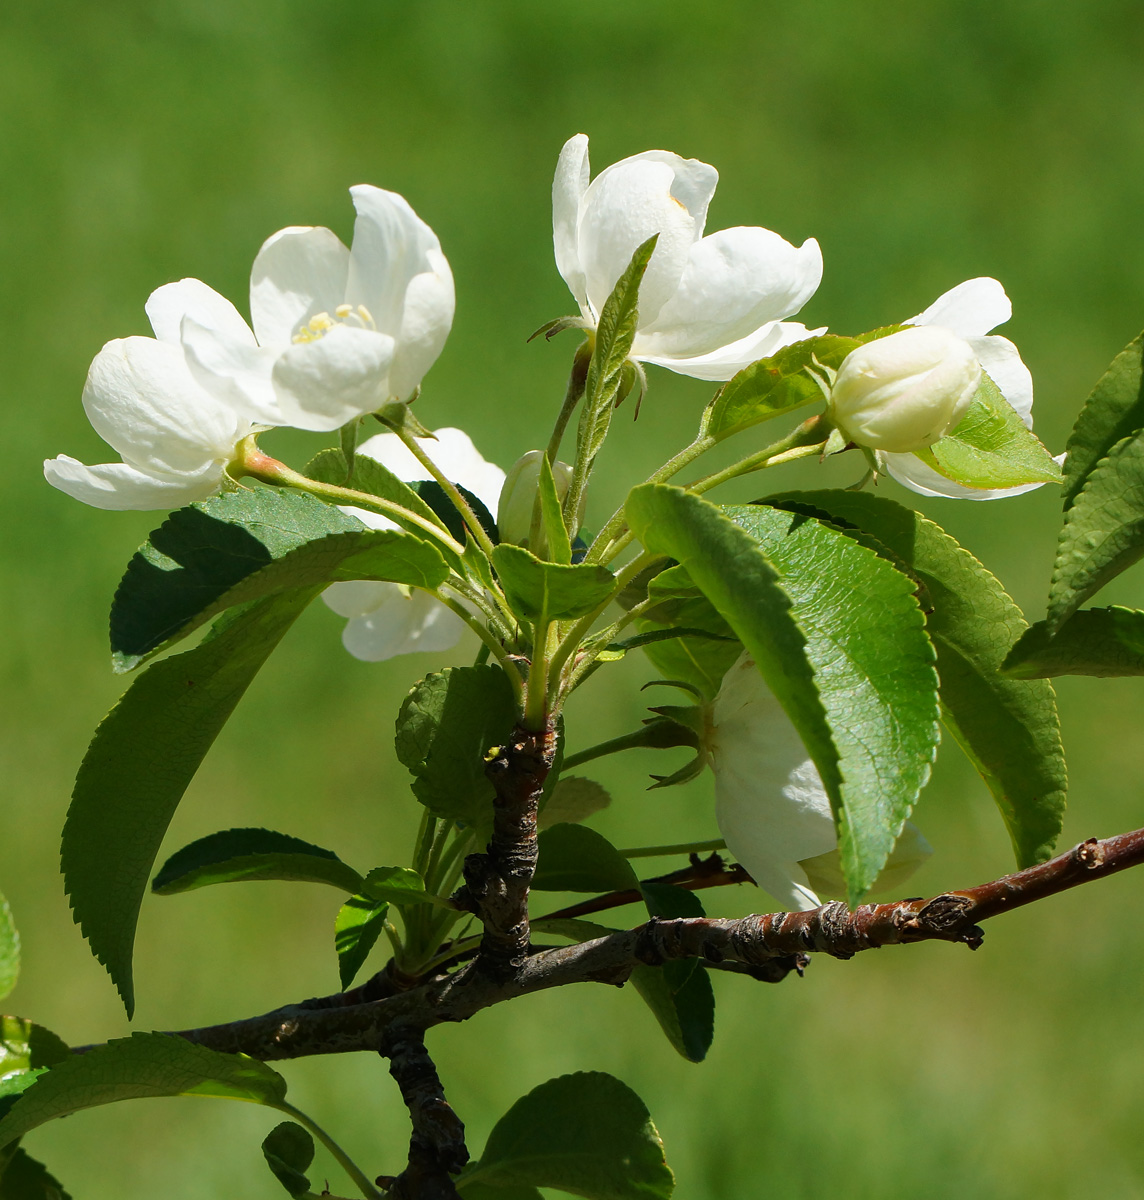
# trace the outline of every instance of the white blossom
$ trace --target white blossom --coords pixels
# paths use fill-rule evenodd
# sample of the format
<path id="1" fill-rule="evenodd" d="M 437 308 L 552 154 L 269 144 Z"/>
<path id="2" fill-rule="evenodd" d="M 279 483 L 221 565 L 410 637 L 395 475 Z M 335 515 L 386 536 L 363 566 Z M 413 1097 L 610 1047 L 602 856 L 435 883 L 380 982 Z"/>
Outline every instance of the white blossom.
<path id="1" fill-rule="evenodd" d="M 654 234 L 660 235 L 639 291 L 639 325 L 630 357 L 705 380 L 726 380 L 748 364 L 818 332 L 781 319 L 799 311 L 816 290 L 822 275 L 821 251 L 813 238 L 796 248 L 775 233 L 759 227 L 734 227 L 703 236 L 707 213 L 719 176 L 712 166 L 660 150 L 646 151 L 611 165 L 590 181 L 588 138 L 581 134 L 570 139 L 561 150 L 553 185 L 554 248 L 558 268 L 578 303 L 584 321 L 594 328 L 604 303 L 638 247 Z"/>

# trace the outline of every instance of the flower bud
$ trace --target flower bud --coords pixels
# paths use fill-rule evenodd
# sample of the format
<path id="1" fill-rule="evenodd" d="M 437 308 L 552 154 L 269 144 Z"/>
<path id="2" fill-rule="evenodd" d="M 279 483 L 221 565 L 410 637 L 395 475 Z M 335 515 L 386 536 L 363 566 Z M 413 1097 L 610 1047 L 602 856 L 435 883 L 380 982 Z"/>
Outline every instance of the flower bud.
<path id="1" fill-rule="evenodd" d="M 830 414 L 845 437 L 863 447 L 895 453 L 908 453 L 924 449 L 952 430 L 965 414 L 980 383 L 983 369 L 973 349 L 965 340 L 938 326 L 913 327 L 863 345 L 849 354 L 840 367 L 831 392 Z"/>
<path id="2" fill-rule="evenodd" d="M 533 450 L 526 453 L 510 468 L 501 492 L 497 512 L 497 524 L 501 541 L 528 547 L 542 559 L 547 553 L 547 541 L 541 524 L 537 546 L 528 546 L 539 487 L 539 481 L 543 451 Z M 564 462 L 552 462 L 552 471 L 558 497 L 563 502 L 572 480 L 573 468 Z"/>

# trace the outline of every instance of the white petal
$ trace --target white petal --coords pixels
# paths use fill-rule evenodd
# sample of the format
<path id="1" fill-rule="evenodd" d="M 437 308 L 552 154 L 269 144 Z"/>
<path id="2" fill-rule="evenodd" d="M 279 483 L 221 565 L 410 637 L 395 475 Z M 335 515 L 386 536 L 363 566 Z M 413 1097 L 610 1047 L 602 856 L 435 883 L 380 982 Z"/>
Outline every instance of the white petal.
<path id="1" fill-rule="evenodd" d="M 578 224 L 581 207 L 590 180 L 589 141 L 585 134 L 577 134 L 566 142 L 560 153 L 552 187 L 554 249 L 557 267 L 584 314 L 589 314 L 584 271 L 580 264 L 578 245 Z"/>
<path id="2" fill-rule="evenodd" d="M 419 651 L 440 651 L 449 649 L 456 645 L 465 629 L 463 621 L 438 600 L 424 592 L 415 589 L 408 598 L 394 586 L 394 594 L 373 612 L 350 621 L 343 632 L 343 644 L 352 655 L 365 661 L 381 661 L 398 655 Z"/>
<path id="3" fill-rule="evenodd" d="M 415 276 L 410 282 L 404 297 L 404 305 L 394 358 L 390 371 L 390 394 L 402 401 L 411 397 L 439 355 L 451 329 L 455 306 L 454 281 L 448 262 L 440 251 L 430 249 L 425 257 L 431 269 Z"/>
<path id="4" fill-rule="evenodd" d="M 1006 399 L 1018 413 L 1028 428 L 1032 428 L 1033 384 L 1030 371 L 1023 362 L 1015 345 L 1000 335 L 968 339 L 982 366 L 994 381 Z"/>
<path id="5" fill-rule="evenodd" d="M 337 506 L 345 513 L 355 517 L 370 529 L 375 530 L 396 530 L 402 528 L 398 523 L 378 513 L 353 506 Z M 360 446 L 357 453 L 361 452 Z"/>
<path id="6" fill-rule="evenodd" d="M 280 353 L 279 347 L 259 347 L 251 334 L 249 341 L 236 339 L 200 324 L 193 315 L 187 315 L 182 322 L 182 345 L 191 374 L 206 390 L 223 399 L 251 422 L 262 425 L 279 426 L 287 423 L 281 411 L 271 379 L 272 368 Z"/>
<path id="7" fill-rule="evenodd" d="M 190 316 L 201 326 L 239 344 L 253 347 L 256 343 L 253 333 L 239 312 L 231 302 L 198 279 L 186 278 L 177 282 L 165 285 L 153 291 L 144 307 L 158 340 L 174 344 L 179 344 L 183 318 Z"/>
<path id="8" fill-rule="evenodd" d="M 661 150 L 649 150 L 629 157 L 605 169 L 601 175 L 630 163 L 650 162 L 667 164 L 673 172 L 672 195 L 684 205 L 691 215 L 695 224 L 695 238 L 701 238 L 704 229 L 709 205 L 716 189 L 719 177 L 717 169 L 699 160 L 683 158 L 675 153 Z"/>
<path id="9" fill-rule="evenodd" d="M 948 479 L 932 469 L 913 454 L 898 454 L 886 453 L 881 456 L 886 472 L 904 486 L 918 494 L 926 496 L 976 500 L 982 501 L 1017 496 L 1041 487 L 1043 483 L 1034 483 L 999 489 L 982 489 L 970 488 Z M 1064 454 L 1055 458 L 1059 465 L 1063 465 Z"/>
<path id="10" fill-rule="evenodd" d="M 491 512 L 495 513 L 506 474 L 497 466 L 484 460 L 468 435 L 457 427 L 444 427 L 434 431 L 436 440 L 427 438 L 417 439 L 419 444 L 449 480 L 464 487 L 478 497 Z M 382 433 L 372 437 L 358 447 L 357 452 L 371 457 L 406 483 L 432 478 L 429 473 L 394 433 Z"/>
<path id="11" fill-rule="evenodd" d="M 966 339 L 985 335 L 996 326 L 1009 320 L 1012 314 L 1012 307 L 1002 285 L 996 280 L 989 277 L 979 277 L 962 283 L 945 293 L 925 310 L 905 323 L 915 325 L 935 325 L 944 327 Z"/>
<path id="12" fill-rule="evenodd" d="M 395 583 L 364 580 L 352 580 L 333 584 L 322 593 L 322 599 L 330 609 L 340 616 L 347 618 L 358 618 L 374 612 L 389 600 L 402 594 L 400 588 Z"/>
<path id="13" fill-rule="evenodd" d="M 355 417 L 374 411 L 384 403 L 388 395 L 388 371 L 394 348 L 393 338 L 370 330 L 338 325 L 316 340 L 292 345 L 280 355 L 273 366 L 272 377 L 280 408 L 286 423 L 303 430 L 327 432 L 337 429 Z"/>
<path id="14" fill-rule="evenodd" d="M 44 476 L 48 483 L 72 497 L 92 506 L 107 510 L 150 510 L 179 508 L 218 492 L 223 472 L 222 464 L 212 464 L 194 475 L 164 476 L 142 472 L 122 462 L 89 466 L 65 455 L 44 462 Z"/>
<path id="15" fill-rule="evenodd" d="M 259 342 L 263 346 L 288 344 L 301 325 L 320 312 L 332 313 L 345 299 L 350 252 L 331 230 L 321 227 L 288 227 L 271 236 L 262 246 L 252 267 L 250 299 L 253 326 Z"/>
<path id="16" fill-rule="evenodd" d="M 228 404 L 205 391 L 192 377 L 180 347 L 149 338 L 133 337 L 107 343 L 92 363 L 83 392 L 83 405 L 94 428 L 128 463 L 148 473 L 179 474 L 200 472 L 210 462 L 227 460 L 249 427 Z"/>
<path id="17" fill-rule="evenodd" d="M 786 346 L 827 332 L 827 327 L 809 330 L 799 322 L 775 322 L 763 327 L 742 340 L 732 343 L 706 355 L 691 357 L 677 357 L 670 355 L 655 355 L 644 353 L 642 339 L 638 334 L 633 345 L 632 357 L 692 377 L 712 381 L 727 381 L 739 371 L 762 358 L 770 357 Z"/>
<path id="18" fill-rule="evenodd" d="M 815 292 L 822 278 L 822 256 L 817 242 L 812 238 L 797 248 L 774 232 L 757 227 L 736 227 L 711 234 L 692 245 L 679 287 L 652 322 L 641 321 L 640 342 L 649 354 L 688 357 L 709 354 L 760 331 L 763 326 L 797 312 Z"/>

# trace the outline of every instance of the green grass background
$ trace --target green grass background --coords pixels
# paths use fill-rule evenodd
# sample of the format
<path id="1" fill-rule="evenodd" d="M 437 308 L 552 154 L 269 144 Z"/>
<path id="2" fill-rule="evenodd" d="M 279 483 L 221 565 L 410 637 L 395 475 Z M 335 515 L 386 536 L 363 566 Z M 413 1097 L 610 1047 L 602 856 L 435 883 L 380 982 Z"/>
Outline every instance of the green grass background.
<path id="1" fill-rule="evenodd" d="M 723 172 L 709 227 L 754 223 L 822 242 L 827 274 L 805 318 L 847 333 L 906 318 L 963 278 L 997 275 L 1015 302 L 1010 334 L 1035 373 L 1038 432 L 1059 452 L 1080 402 L 1111 357 L 1144 324 L 1144 21 L 1134 0 L 991 0 L 742 2 L 457 0 L 321 4 L 298 0 L 36 0 L 0 14 L 0 386 L 3 606 L 0 645 L 0 879 L 26 936 L 25 973 L 8 1006 L 82 1043 L 127 1031 L 111 987 L 72 924 L 57 872 L 57 845 L 73 774 L 91 731 L 123 686 L 108 670 L 106 608 L 126 558 L 158 518 L 85 509 L 42 483 L 39 460 L 63 451 L 92 462 L 107 457 L 78 404 L 87 363 L 106 339 L 146 331 L 142 302 L 163 281 L 197 275 L 243 305 L 248 267 L 263 237 L 286 224 L 327 224 L 349 239 L 348 186 L 364 180 L 403 192 L 438 232 L 458 279 L 457 325 L 418 408 L 428 425 L 462 424 L 502 466 L 545 439 L 574 343 L 525 343 L 530 330 L 571 307 L 551 259 L 548 188 L 559 145 L 575 131 L 590 133 L 595 167 L 654 145 L 711 161 Z M 583 1068 L 611 1070 L 641 1092 L 664 1136 L 681 1200 L 1139 1197 L 1144 1191 L 1144 1033 L 1140 1024 L 1143 875 L 1129 874 L 994 922 L 982 951 L 927 945 L 814 964 L 805 979 L 770 987 L 717 976 L 717 1039 L 706 1064 L 683 1062 L 629 991 L 583 987 L 508 1005 L 431 1036 L 449 1094 L 469 1125 L 473 1150 L 513 1099 L 553 1074 Z M 417 815 L 391 751 L 392 716 L 403 692 L 439 659 L 416 656 L 368 666 L 342 652 L 337 617 L 316 605 L 263 672 L 205 765 L 174 822 L 167 849 L 224 826 L 265 824 L 330 846 L 363 868 L 407 853 Z M 137 945 L 138 1029 L 222 1021 L 335 987 L 332 891 L 262 883 L 146 901 Z M 80 1200 L 280 1196 L 257 1147 L 275 1117 L 252 1106 L 187 1100 L 135 1103 L 79 1115 L 27 1139 Z M 1059 691 L 1073 787 L 1064 843 L 1144 824 L 1140 682 L 1065 680 Z M 363 1056 L 287 1065 L 293 1096 L 374 1172 L 399 1170 L 407 1134 L 404 1113 L 382 1062 Z M 949 744 L 916 815 L 938 851 L 915 885 L 927 892 L 974 882 L 1008 868 L 1007 840 L 982 786 Z M 1011 502 L 921 502 L 995 571 L 1031 615 L 1042 607 L 1059 509 L 1051 488 Z M 589 521 L 602 520 L 623 490 L 689 437 L 708 387 L 656 371 L 637 427 L 621 412 Z M 617 797 L 596 827 L 620 843 L 714 836 L 710 781 L 647 794 L 648 753 L 592 771 Z M 572 747 L 636 724 L 649 671 L 636 661 L 603 675 L 571 716 Z M 776 487 L 850 482 L 855 466 L 776 471 Z M 1139 573 L 1109 589 L 1112 600 L 1144 604 Z M 281 434 L 270 444 L 301 461 L 315 441 Z M 716 911 L 750 912 L 757 897 L 727 890 Z"/>

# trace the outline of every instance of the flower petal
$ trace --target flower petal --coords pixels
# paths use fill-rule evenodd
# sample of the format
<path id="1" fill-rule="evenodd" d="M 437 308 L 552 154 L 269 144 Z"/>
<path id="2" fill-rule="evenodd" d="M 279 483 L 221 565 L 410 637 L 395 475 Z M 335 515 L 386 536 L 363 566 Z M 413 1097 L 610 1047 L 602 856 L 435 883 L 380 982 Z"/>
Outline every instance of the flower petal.
<path id="1" fill-rule="evenodd" d="M 1012 314 L 1011 303 L 999 281 L 989 277 L 979 277 L 961 283 L 941 296 L 923 312 L 903 323 L 914 325 L 935 325 L 944 327 L 966 339 L 983 336 L 996 326 L 1009 320 Z"/>
<path id="2" fill-rule="evenodd" d="M 180 476 L 163 476 L 143 472 L 122 462 L 88 466 L 69 456 L 62 455 L 44 462 L 44 476 L 48 483 L 72 497 L 92 506 L 106 510 L 141 510 L 174 509 L 208 497 L 219 490 L 223 472 L 222 464 L 210 464 L 197 473 Z"/>
<path id="3" fill-rule="evenodd" d="M 584 314 L 589 314 L 584 271 L 580 264 L 578 244 L 578 222 L 581 206 L 590 181 L 589 140 L 585 134 L 577 134 L 566 142 L 559 156 L 552 189 L 554 251 L 558 269 Z"/>
<path id="4" fill-rule="evenodd" d="M 411 397 L 439 355 L 451 329 L 455 306 L 454 281 L 448 262 L 440 251 L 431 249 L 425 255 L 430 268 L 413 277 L 406 291 L 396 349 L 390 372 L 390 393 L 397 399 L 404 400 Z"/>
<path id="5" fill-rule="evenodd" d="M 279 347 L 259 347 L 251 334 L 249 340 L 233 338 L 199 323 L 195 316 L 188 314 L 182 321 L 182 345 L 191 374 L 206 390 L 223 399 L 253 423 L 277 427 L 287 423 L 281 411 L 271 379 L 272 368 L 280 353 Z"/>
<path id="6" fill-rule="evenodd" d="M 392 588 L 392 593 L 379 607 L 369 614 L 350 620 L 343 632 L 343 644 L 353 656 L 366 661 L 382 661 L 397 655 L 420 651 L 444 651 L 456 645 L 465 629 L 463 621 L 442 603 L 423 591 L 415 590 L 407 597 L 394 585 L 386 585 Z"/>
<path id="7" fill-rule="evenodd" d="M 506 476 L 501 468 L 484 460 L 467 433 L 457 427 L 445 427 L 434 431 L 435 439 L 425 438 L 416 440 L 449 480 L 462 486 L 478 497 L 490 511 L 495 513 Z M 381 433 L 370 438 L 357 447 L 357 453 L 373 458 L 406 483 L 432 478 L 429 473 L 394 433 Z"/>
<path id="8" fill-rule="evenodd" d="M 289 344 L 300 327 L 320 312 L 332 313 L 345 299 L 350 252 L 333 232 L 323 227 L 289 227 L 272 235 L 262 246 L 252 267 L 250 301 L 254 332 L 262 346 Z"/>
<path id="9" fill-rule="evenodd" d="M 798 311 L 816 291 L 822 277 L 822 256 L 817 242 L 811 238 L 798 248 L 771 231 L 758 227 L 738 227 L 715 232 L 692 245 L 678 289 L 661 309 L 653 322 L 641 321 L 640 343 L 650 354 L 689 357 L 709 354 L 759 331 L 761 327 Z"/>
<path id="10" fill-rule="evenodd" d="M 358 618 L 376 611 L 387 601 L 400 594 L 400 588 L 395 583 L 364 580 L 353 580 L 331 584 L 321 595 L 326 605 L 339 616 L 350 619 Z"/>
<path id="11" fill-rule="evenodd" d="M 279 356 L 273 366 L 272 377 L 280 409 L 286 423 L 300 429 L 321 432 L 334 431 L 353 418 L 377 410 L 388 397 L 388 371 L 394 351 L 394 340 L 387 335 L 341 324 L 315 340 L 292 345 Z"/>
<path id="12" fill-rule="evenodd" d="M 902 454 L 884 453 L 881 457 L 885 471 L 901 484 L 915 493 L 926 496 L 976 500 L 980 501 L 1017 496 L 1044 486 L 1041 482 L 1000 489 L 977 489 L 964 486 L 944 477 L 924 463 L 915 454 Z M 1064 454 L 1054 458 L 1059 465 L 1063 465 Z"/>
<path id="13" fill-rule="evenodd" d="M 968 341 L 985 370 L 997 385 L 1005 398 L 1021 417 L 1027 427 L 1032 429 L 1033 384 L 1031 374 L 1021 358 L 1017 346 L 1002 336 L 973 337 Z"/>
<path id="14" fill-rule="evenodd" d="M 231 302 L 198 279 L 187 278 L 161 287 L 152 292 L 145 306 L 145 310 L 158 340 L 179 345 L 183 318 L 190 316 L 201 326 L 239 344 L 253 347 L 256 343 L 253 333 L 239 312 Z"/>
<path id="15" fill-rule="evenodd" d="M 637 335 L 633 348 L 632 357 L 640 361 L 658 365 L 687 376 L 712 381 L 727 381 L 739 371 L 762 358 L 770 357 L 786 346 L 827 332 L 827 327 L 809 330 L 799 322 L 772 322 L 741 340 L 722 347 L 708 354 L 694 357 L 680 357 L 644 353 L 641 336 Z"/>

